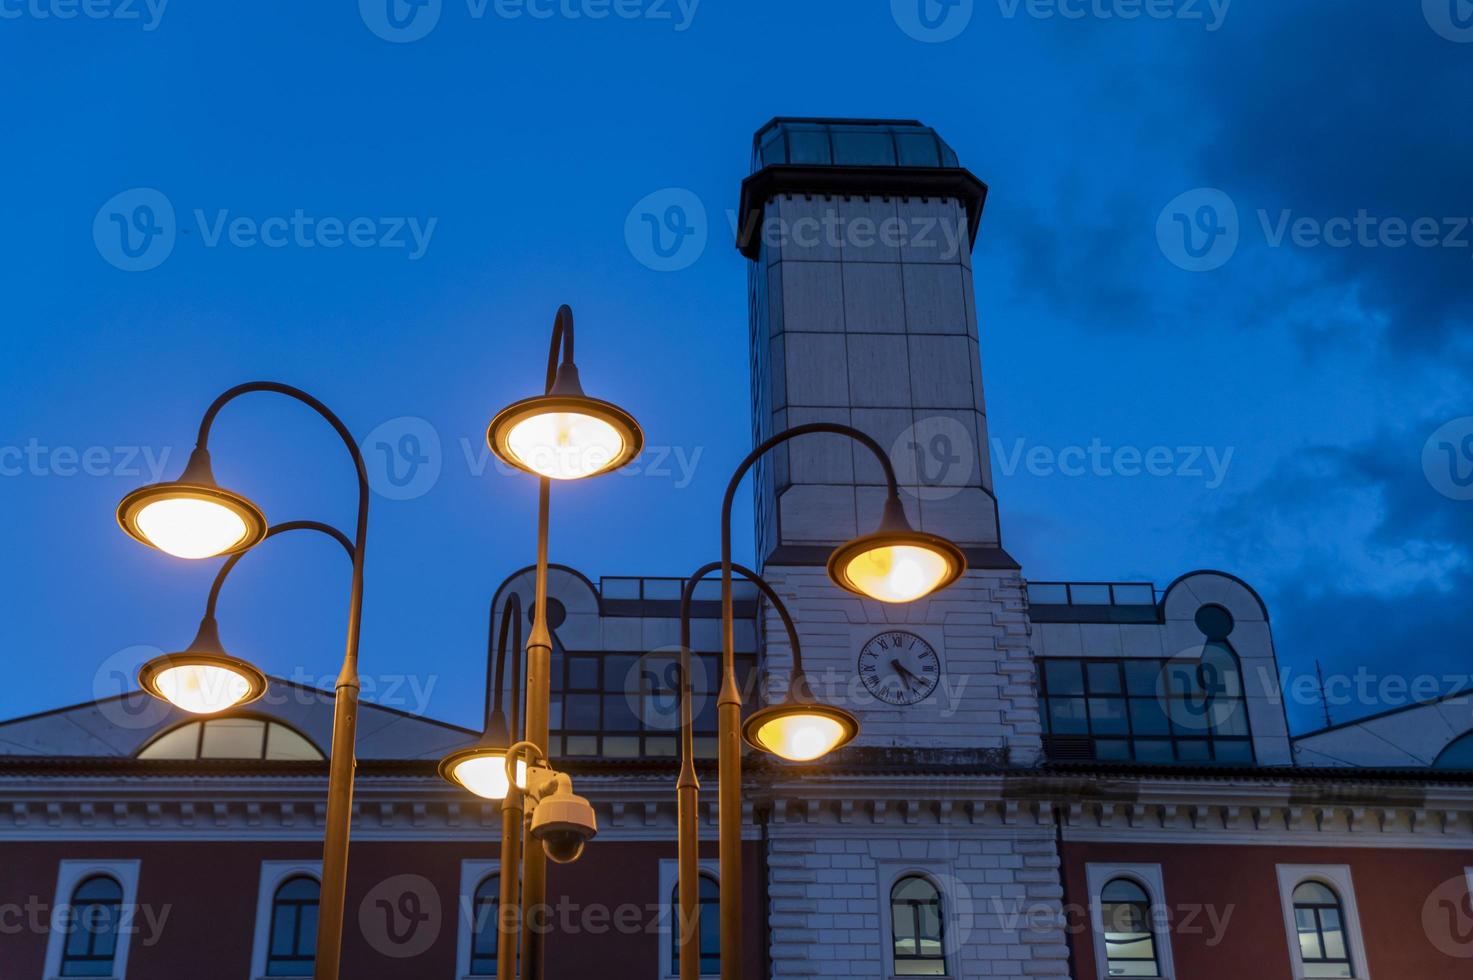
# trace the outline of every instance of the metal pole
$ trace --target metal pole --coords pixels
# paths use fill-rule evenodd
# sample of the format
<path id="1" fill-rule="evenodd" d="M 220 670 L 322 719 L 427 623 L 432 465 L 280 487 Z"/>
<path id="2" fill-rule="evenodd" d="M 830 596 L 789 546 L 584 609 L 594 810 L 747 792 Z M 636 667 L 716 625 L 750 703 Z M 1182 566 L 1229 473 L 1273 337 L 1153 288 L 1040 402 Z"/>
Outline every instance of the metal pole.
<path id="1" fill-rule="evenodd" d="M 534 618 L 527 645 L 526 740 L 534 744 L 544 757 L 548 756 L 549 732 L 551 636 L 546 623 L 550 480 L 545 477 L 539 479 L 539 495 L 534 610 Z M 531 844 L 523 849 L 522 914 L 522 976 L 527 980 L 542 980 L 545 950 L 544 941 L 550 918 L 545 914 L 546 892 L 546 857 L 541 847 Z"/>
<path id="2" fill-rule="evenodd" d="M 219 396 L 206 411 L 200 426 L 196 447 L 205 450 L 211 425 L 221 409 L 234 398 L 250 392 L 272 392 L 292 397 L 313 409 L 335 429 L 351 456 L 356 470 L 359 496 L 352 552 L 353 564 L 349 612 L 343 662 L 335 686 L 334 713 L 318 925 L 314 964 L 314 980 L 339 980 L 354 776 L 356 767 L 355 750 L 359 692 L 358 657 L 361 620 L 368 508 L 371 493 L 364 460 L 356 441 L 341 420 L 319 400 L 300 389 L 276 382 L 252 382 L 234 387 Z"/>
<path id="3" fill-rule="evenodd" d="M 699 782 L 694 766 L 692 704 L 692 687 L 690 681 L 691 635 L 691 604 L 695 587 L 706 576 L 722 567 L 720 562 L 702 566 L 687 580 L 683 589 L 680 609 L 681 707 L 681 749 L 682 763 L 677 785 L 678 807 L 678 880 L 679 888 L 680 970 L 681 980 L 700 980 L 699 844 L 698 815 Z M 801 651 L 796 627 L 784 603 L 768 583 L 753 571 L 732 562 L 729 568 L 755 584 L 773 605 L 784 625 L 794 659 L 794 677 L 801 675 Z"/>
<path id="4" fill-rule="evenodd" d="M 772 436 L 753 449 L 738 466 L 727 486 L 721 514 L 721 577 L 723 680 L 718 701 L 718 768 L 721 942 L 721 980 L 742 980 L 743 973 L 741 848 L 742 844 L 741 727 L 741 697 L 734 675 L 734 623 L 732 594 L 731 513 L 735 493 L 746 472 L 763 455 L 776 446 L 804 434 L 839 434 L 860 443 L 874 455 L 884 471 L 890 498 L 898 496 L 898 481 L 891 461 L 879 443 L 858 429 L 843 424 L 818 422 L 797 426 Z"/>
<path id="5" fill-rule="evenodd" d="M 524 811 L 523 793 L 515 781 L 515 758 L 508 790 L 501 804 L 502 829 L 498 857 L 500 868 L 498 914 L 497 977 L 510 979 L 517 977 L 518 943 L 520 930 L 519 915 L 522 826 Z M 515 617 L 517 642 L 513 645 L 510 717 L 508 733 L 511 745 L 523 739 L 519 727 L 522 713 L 520 709 L 521 673 L 521 604 L 516 593 L 512 593 L 503 609 L 503 620 L 497 658 L 506 653 L 507 617 Z M 501 668 L 497 666 L 497 707 L 500 707 Z"/>

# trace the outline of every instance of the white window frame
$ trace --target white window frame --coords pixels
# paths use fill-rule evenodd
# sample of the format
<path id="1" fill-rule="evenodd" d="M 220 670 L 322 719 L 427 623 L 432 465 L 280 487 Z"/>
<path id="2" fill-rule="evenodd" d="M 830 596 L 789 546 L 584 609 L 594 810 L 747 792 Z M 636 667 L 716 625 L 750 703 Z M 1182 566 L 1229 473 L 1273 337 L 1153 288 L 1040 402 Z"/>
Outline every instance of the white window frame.
<path id="1" fill-rule="evenodd" d="M 660 859 L 658 877 L 660 892 L 659 943 L 659 977 L 663 980 L 678 976 L 671 951 L 673 925 L 676 920 L 675 909 L 670 899 L 679 883 L 679 863 L 677 859 Z M 699 875 L 715 879 L 720 886 L 719 859 L 700 859 L 699 864 Z M 703 977 L 719 977 L 719 974 L 702 974 Z"/>
<path id="2" fill-rule="evenodd" d="M 1345 938 L 1355 980 L 1371 980 L 1358 912 L 1350 867 L 1346 865 L 1277 865 L 1276 870 L 1294 980 L 1303 980 L 1305 967 L 1302 959 L 1294 913 L 1293 891 L 1300 885 L 1308 881 L 1319 882 L 1332 888 L 1339 897 L 1343 912 Z"/>
<path id="3" fill-rule="evenodd" d="M 498 875 L 498 888 L 501 865 L 500 860 L 463 859 L 461 863 L 457 940 L 457 978 L 471 978 L 472 931 L 474 923 L 474 897 L 476 888 L 488 875 Z M 473 976 L 480 978 L 486 975 L 479 974 Z"/>
<path id="4" fill-rule="evenodd" d="M 876 862 L 879 875 L 877 886 L 881 940 L 882 976 L 894 980 L 910 980 L 895 973 L 894 947 L 891 896 L 893 888 L 902 878 L 919 876 L 927 880 L 936 888 L 940 898 L 944 964 L 946 971 L 941 980 L 963 976 L 960 963 L 962 948 L 957 942 L 964 934 L 959 925 L 961 921 L 974 922 L 970 904 L 964 909 L 960 907 L 965 901 L 965 887 L 949 888 L 949 884 L 960 884 L 949 863 L 905 862 Z"/>
<path id="5" fill-rule="evenodd" d="M 67 918 L 71 909 L 71 898 L 77 886 L 85 880 L 96 875 L 104 875 L 114 878 L 122 888 L 122 898 L 111 980 L 125 980 L 130 943 L 137 919 L 137 891 L 140 860 L 60 860 L 47 944 L 47 949 L 43 976 L 47 978 L 59 977 L 63 952 L 68 935 Z"/>
<path id="6" fill-rule="evenodd" d="M 322 877 L 322 861 L 304 861 L 278 860 L 262 862 L 258 894 L 250 977 L 265 980 L 269 947 L 273 898 L 278 888 L 290 877 L 307 876 L 316 879 L 321 887 Z"/>
<path id="7" fill-rule="evenodd" d="M 1158 969 L 1157 980 L 1172 980 L 1176 978 L 1171 940 L 1171 917 L 1167 907 L 1161 866 L 1153 864 L 1092 864 L 1086 864 L 1086 873 L 1096 973 L 1099 980 L 1108 980 L 1110 974 L 1103 916 L 1102 890 L 1107 884 L 1117 879 L 1126 879 L 1138 885 L 1146 892 L 1150 905 L 1150 923 Z"/>

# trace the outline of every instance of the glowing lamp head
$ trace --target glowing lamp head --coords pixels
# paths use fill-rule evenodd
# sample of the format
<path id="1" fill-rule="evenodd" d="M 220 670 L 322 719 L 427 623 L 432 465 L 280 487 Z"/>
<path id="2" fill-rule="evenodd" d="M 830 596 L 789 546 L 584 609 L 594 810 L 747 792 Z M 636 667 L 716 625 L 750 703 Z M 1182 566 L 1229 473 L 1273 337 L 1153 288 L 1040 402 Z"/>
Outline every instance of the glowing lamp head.
<path id="1" fill-rule="evenodd" d="M 557 379 L 548 395 L 526 399 L 509 406 L 494 417 L 487 430 L 487 443 L 499 458 L 510 465 L 539 476 L 559 480 L 577 480 L 617 470 L 639 454 L 643 446 L 643 434 L 634 418 L 614 404 L 587 397 L 582 391 L 575 366 L 564 363 L 557 372 Z"/>
<path id="2" fill-rule="evenodd" d="M 457 753 L 443 760 L 439 767 L 442 777 L 483 799 L 498 800 L 504 799 L 511 786 L 506 771 L 506 751 L 504 747 L 499 749 L 475 749 Z M 527 762 L 519 758 L 516 763 L 516 780 L 518 788 L 526 789 Z"/>
<path id="3" fill-rule="evenodd" d="M 916 600 L 945 588 L 957 580 L 966 569 L 966 557 L 955 544 L 945 538 L 913 530 L 906 520 L 898 498 L 893 498 L 887 504 L 880 528 L 874 533 L 860 537 L 836 549 L 828 561 L 829 576 L 835 584 L 854 594 L 889 603 L 904 603 Z"/>
<path id="4" fill-rule="evenodd" d="M 448 755 L 439 763 L 438 770 L 441 777 L 484 799 L 499 800 L 505 798 L 511 787 L 506 764 L 509 745 L 507 721 L 499 706 L 488 720 L 485 733 L 480 741 L 475 745 Z M 527 764 L 524 758 L 518 758 L 515 765 L 517 787 L 524 790 L 527 785 Z"/>
<path id="5" fill-rule="evenodd" d="M 126 495 L 118 506 L 117 518 L 124 531 L 140 542 L 177 557 L 189 559 L 202 559 L 245 550 L 259 542 L 266 535 L 267 523 L 260 509 L 247 498 L 219 487 L 213 479 L 207 451 L 196 449 L 181 477 L 176 481 L 145 486 Z"/>
<path id="6" fill-rule="evenodd" d="M 753 747 L 789 761 L 804 762 L 816 760 L 845 745 L 857 735 L 859 726 L 853 715 L 841 709 L 798 698 L 790 698 L 787 702 L 757 711 L 746 722 L 743 729 L 744 739 Z"/>
<path id="7" fill-rule="evenodd" d="M 220 647 L 214 618 L 206 618 L 195 640 L 186 651 L 157 657 L 142 666 L 137 681 L 145 691 L 185 711 L 196 714 L 213 714 L 257 700 L 265 693 L 268 684 L 264 674 L 248 662 L 228 655 Z"/>

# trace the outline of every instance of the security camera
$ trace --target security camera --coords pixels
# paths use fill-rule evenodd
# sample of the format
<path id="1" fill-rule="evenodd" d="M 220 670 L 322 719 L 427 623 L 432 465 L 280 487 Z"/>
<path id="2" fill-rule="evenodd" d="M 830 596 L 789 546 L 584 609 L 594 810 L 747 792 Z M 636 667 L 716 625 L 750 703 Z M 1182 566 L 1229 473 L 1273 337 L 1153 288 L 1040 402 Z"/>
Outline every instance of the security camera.
<path id="1" fill-rule="evenodd" d="M 538 802 L 534 811 L 531 828 L 531 835 L 541 842 L 547 857 L 555 863 L 566 864 L 577 860 L 582 854 L 585 844 L 597 834 L 596 816 L 593 808 L 586 799 L 572 793 L 570 780 L 560 777 L 553 793 Z"/>

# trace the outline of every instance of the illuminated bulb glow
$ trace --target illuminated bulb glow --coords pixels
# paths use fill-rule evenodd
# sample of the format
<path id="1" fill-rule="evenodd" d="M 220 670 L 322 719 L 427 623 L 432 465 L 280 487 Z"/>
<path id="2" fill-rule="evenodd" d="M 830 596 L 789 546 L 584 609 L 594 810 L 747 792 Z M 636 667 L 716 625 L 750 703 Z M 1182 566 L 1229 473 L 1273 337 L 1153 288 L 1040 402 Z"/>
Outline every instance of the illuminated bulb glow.
<path id="1" fill-rule="evenodd" d="M 453 771 L 454 777 L 461 785 L 474 794 L 485 799 L 499 800 L 505 797 L 510 788 L 505 769 L 505 754 L 473 756 L 455 765 Z M 519 759 L 516 766 L 518 788 L 525 789 L 527 764 Z"/>
<path id="2" fill-rule="evenodd" d="M 228 708 L 244 700 L 251 692 L 251 684 L 247 677 L 231 669 L 213 665 L 193 664 L 167 668 L 159 673 L 153 682 L 159 693 L 168 701 L 183 710 L 198 714 L 211 714 Z"/>
<path id="3" fill-rule="evenodd" d="M 790 761 L 810 761 L 825 755 L 845 738 L 845 728 L 838 721 L 825 715 L 807 714 L 787 714 L 772 719 L 758 728 L 754 739 L 768 751 Z"/>
<path id="4" fill-rule="evenodd" d="M 173 497 L 149 502 L 137 513 L 136 522 L 138 529 L 150 543 L 169 554 L 185 559 L 202 559 L 222 554 L 240 543 L 247 535 L 247 525 L 240 515 L 224 504 L 195 497 Z"/>
<path id="5" fill-rule="evenodd" d="M 615 427 L 603 419 L 582 413 L 566 412 L 549 412 L 532 416 L 514 425 L 507 436 L 507 445 L 511 453 L 524 465 L 539 475 L 558 480 L 572 480 L 592 476 L 606 469 L 618 459 L 624 450 L 624 439 Z"/>
<path id="6" fill-rule="evenodd" d="M 852 559 L 845 569 L 845 575 L 854 586 L 866 595 L 881 601 L 899 603 L 913 601 L 933 591 L 950 573 L 950 565 L 946 558 L 936 551 L 912 545 L 889 545 L 869 550 Z"/>

